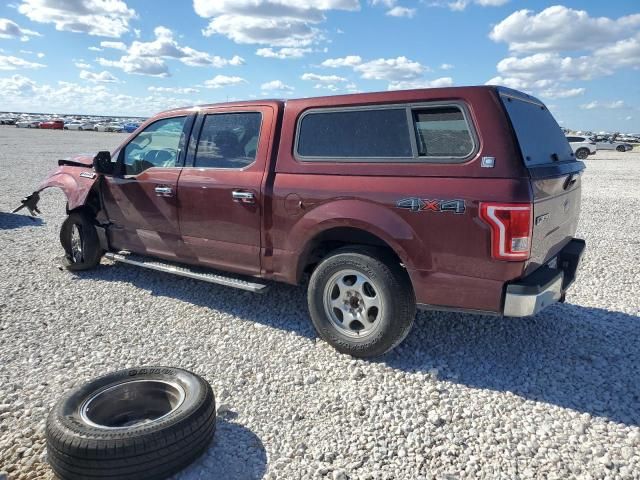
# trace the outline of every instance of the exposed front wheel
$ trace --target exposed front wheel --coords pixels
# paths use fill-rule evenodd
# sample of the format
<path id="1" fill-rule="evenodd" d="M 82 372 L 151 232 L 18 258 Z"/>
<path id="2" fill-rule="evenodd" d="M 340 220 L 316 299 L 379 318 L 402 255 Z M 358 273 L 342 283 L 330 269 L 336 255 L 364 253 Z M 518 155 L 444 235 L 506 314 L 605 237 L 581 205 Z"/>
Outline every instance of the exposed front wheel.
<path id="1" fill-rule="evenodd" d="M 65 265 L 67 269 L 74 271 L 86 270 L 93 268 L 98 264 L 103 253 L 95 227 L 92 221 L 88 216 L 81 212 L 74 212 L 69 215 L 62 225 L 60 233 L 60 240 L 65 252 Z"/>
<path id="2" fill-rule="evenodd" d="M 416 308 L 414 294 L 406 272 L 396 263 L 385 257 L 384 251 L 371 248 L 344 248 L 336 251 L 320 263 L 311 276 L 308 293 L 309 310 L 314 327 L 319 335 L 340 352 L 359 357 L 369 357 L 381 355 L 397 346 L 407 335 L 414 321 Z"/>
<path id="3" fill-rule="evenodd" d="M 587 159 L 587 158 L 589 155 L 589 150 L 585 148 L 581 148 L 576 151 L 576 158 L 580 159 L 581 160 Z"/>

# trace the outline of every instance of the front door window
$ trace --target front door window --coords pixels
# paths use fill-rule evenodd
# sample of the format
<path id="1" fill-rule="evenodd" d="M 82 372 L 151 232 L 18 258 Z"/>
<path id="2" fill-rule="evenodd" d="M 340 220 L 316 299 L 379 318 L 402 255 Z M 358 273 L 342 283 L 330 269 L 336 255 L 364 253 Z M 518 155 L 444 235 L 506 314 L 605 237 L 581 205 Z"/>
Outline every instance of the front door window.
<path id="1" fill-rule="evenodd" d="M 152 167 L 160 167 L 165 168 L 178 166 L 180 151 L 184 143 L 183 128 L 187 117 L 183 116 L 158 120 L 150 125 L 137 135 L 125 148 L 123 154 L 124 173 L 128 176 L 135 176 Z"/>

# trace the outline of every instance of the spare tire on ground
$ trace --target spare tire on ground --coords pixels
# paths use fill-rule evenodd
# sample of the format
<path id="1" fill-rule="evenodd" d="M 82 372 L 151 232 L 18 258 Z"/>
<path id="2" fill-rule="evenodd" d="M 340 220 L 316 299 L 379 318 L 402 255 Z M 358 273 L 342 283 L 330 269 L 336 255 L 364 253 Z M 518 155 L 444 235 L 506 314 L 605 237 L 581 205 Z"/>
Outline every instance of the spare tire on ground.
<path id="1" fill-rule="evenodd" d="M 48 460 L 56 475 L 63 480 L 110 479 L 126 480 L 163 479 L 184 468 L 204 452 L 214 434 L 216 416 L 214 395 L 210 386 L 204 379 L 183 369 L 151 366 L 124 370 L 97 378 L 68 393 L 55 406 L 49 415 L 46 426 Z"/>

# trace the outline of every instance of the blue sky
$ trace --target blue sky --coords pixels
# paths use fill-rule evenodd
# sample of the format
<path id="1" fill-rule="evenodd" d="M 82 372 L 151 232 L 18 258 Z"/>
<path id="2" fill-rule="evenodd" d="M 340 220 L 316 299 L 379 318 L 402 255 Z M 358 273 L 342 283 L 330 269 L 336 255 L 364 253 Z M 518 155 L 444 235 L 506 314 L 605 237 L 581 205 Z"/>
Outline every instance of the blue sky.
<path id="1" fill-rule="evenodd" d="M 531 92 L 545 101 L 563 125 L 578 129 L 640 132 L 640 4 L 635 0 L 567 0 L 561 1 L 527 0 L 15 0 L 0 7 L 0 109 L 68 113 L 149 115 L 174 106 L 263 97 L 297 97 L 421 87 L 495 83 Z"/>

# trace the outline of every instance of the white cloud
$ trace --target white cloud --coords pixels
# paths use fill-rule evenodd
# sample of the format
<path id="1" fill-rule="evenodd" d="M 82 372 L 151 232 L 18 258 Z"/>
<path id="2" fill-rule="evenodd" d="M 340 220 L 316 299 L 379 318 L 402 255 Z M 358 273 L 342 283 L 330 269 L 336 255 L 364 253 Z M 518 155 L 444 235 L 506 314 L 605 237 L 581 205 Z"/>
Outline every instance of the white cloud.
<path id="1" fill-rule="evenodd" d="M 91 46 L 87 48 L 91 51 L 97 51 L 95 52 L 103 51 L 103 49 L 95 46 Z"/>
<path id="2" fill-rule="evenodd" d="M 415 8 L 410 8 L 399 6 L 395 6 L 386 12 L 387 16 L 412 18 L 415 16 L 416 10 Z"/>
<path id="3" fill-rule="evenodd" d="M 489 37 L 496 42 L 507 43 L 510 50 L 514 52 L 545 52 L 592 50 L 607 44 L 626 39 L 633 35 L 632 31 L 640 26 L 640 13 L 621 17 L 616 20 L 605 17 L 591 18 L 586 11 L 573 9 L 559 5 L 549 7 L 537 14 L 529 10 L 520 10 L 513 13 L 493 27 Z"/>
<path id="4" fill-rule="evenodd" d="M 190 94 L 199 93 L 199 89 L 188 87 L 162 87 L 150 86 L 147 90 L 154 93 L 162 93 L 185 94 Z"/>
<path id="5" fill-rule="evenodd" d="M 41 68 L 45 67 L 45 65 L 38 63 L 32 62 L 13 56 L 8 56 L 0 55 L 0 70 L 34 69 Z"/>
<path id="6" fill-rule="evenodd" d="M 42 52 L 39 52 L 36 54 L 37 58 L 44 58 L 45 56 L 46 55 Z"/>
<path id="7" fill-rule="evenodd" d="M 362 75 L 362 79 L 395 81 L 406 80 L 411 80 L 417 78 L 427 69 L 419 63 L 411 60 L 403 56 L 400 57 L 387 59 L 382 58 L 359 64 L 354 66 L 354 70 Z"/>
<path id="8" fill-rule="evenodd" d="M 442 63 L 439 68 L 442 70 L 450 70 L 454 68 L 454 65 L 446 63 Z"/>
<path id="9" fill-rule="evenodd" d="M 345 57 L 339 58 L 328 59 L 322 62 L 321 66 L 332 68 L 353 67 L 362 63 L 362 57 L 354 55 L 350 55 Z"/>
<path id="10" fill-rule="evenodd" d="M 205 100 L 178 98 L 154 93 L 150 95 L 140 97 L 122 94 L 110 89 L 110 85 L 101 84 L 83 85 L 67 82 L 58 82 L 54 84 L 40 84 L 29 78 L 21 75 L 16 75 L 6 78 L 0 78 L 0 103 L 9 110 L 20 111 L 42 111 L 44 104 L 49 111 L 55 111 L 59 113 L 74 113 L 148 116 L 160 111 L 178 107 L 188 104 L 203 104 Z"/>
<path id="11" fill-rule="evenodd" d="M 538 95 L 541 97 L 553 99 L 560 98 L 570 98 L 582 95 L 586 92 L 586 89 L 582 87 L 574 88 L 562 88 L 556 86 L 549 88 L 538 91 Z"/>
<path id="12" fill-rule="evenodd" d="M 91 72 L 83 69 L 80 73 L 80 78 L 95 83 L 117 83 L 118 79 L 109 72 L 107 71 L 103 71 L 99 73 Z"/>
<path id="13" fill-rule="evenodd" d="M 625 103 L 621 99 L 616 101 L 606 102 L 597 101 L 593 101 L 586 104 L 580 105 L 581 109 L 589 110 L 596 109 L 620 109 L 626 107 Z"/>
<path id="14" fill-rule="evenodd" d="M 283 93 L 292 92 L 295 88 L 286 84 L 280 80 L 274 80 L 262 84 L 260 88 L 264 91 L 268 91 L 285 92 Z"/>
<path id="15" fill-rule="evenodd" d="M 312 48 L 285 47 L 275 50 L 272 48 L 268 47 L 266 48 L 261 48 L 256 50 L 256 55 L 267 58 L 287 59 L 294 58 L 302 58 L 306 54 L 311 52 Z"/>
<path id="16" fill-rule="evenodd" d="M 248 83 L 244 78 L 237 76 L 233 76 L 217 75 L 211 79 L 205 81 L 204 86 L 208 88 L 217 89 L 225 87 L 236 86 L 241 84 Z"/>
<path id="17" fill-rule="evenodd" d="M 75 62 L 74 64 L 77 68 L 82 69 L 84 70 L 93 68 L 92 65 L 89 64 L 82 61 L 77 61 L 79 62 Z"/>
<path id="18" fill-rule="evenodd" d="M 317 82 L 321 84 L 332 84 L 344 82 L 348 81 L 346 78 L 335 75 L 320 75 L 312 73 L 304 73 L 301 77 L 302 80 L 308 81 L 312 81 Z"/>
<path id="19" fill-rule="evenodd" d="M 136 16 L 135 10 L 129 8 L 123 0 L 23 0 L 18 7 L 18 11 L 27 16 L 31 21 L 42 23 L 53 23 L 58 31 L 82 32 L 91 35 L 111 37 L 119 37 L 129 30 L 129 21 Z"/>
<path id="20" fill-rule="evenodd" d="M 103 41 L 99 43 L 102 48 L 107 48 L 120 50 L 125 51 L 127 50 L 127 47 L 125 43 L 116 41 Z"/>
<path id="21" fill-rule="evenodd" d="M 435 88 L 448 87 L 453 85 L 453 79 L 450 77 L 443 77 L 432 80 L 420 79 L 416 80 L 402 81 L 392 81 L 388 86 L 388 90 L 422 89 L 423 88 Z"/>
<path id="22" fill-rule="evenodd" d="M 9 39 L 13 38 L 17 38 L 24 42 L 29 40 L 32 36 L 42 36 L 37 32 L 20 27 L 18 24 L 11 20 L 6 18 L 0 18 L 0 38 Z"/>
<path id="23" fill-rule="evenodd" d="M 155 41 L 145 42 L 135 40 L 129 47 L 119 42 L 101 42 L 102 46 L 121 49 L 128 52 L 118 60 L 110 60 L 99 57 L 98 62 L 104 66 L 117 67 L 128 73 L 163 77 L 169 75 L 169 70 L 164 59 L 176 59 L 188 66 L 221 68 L 227 66 L 238 66 L 244 64 L 244 59 L 236 55 L 230 59 L 200 51 L 187 46 L 179 45 L 170 29 L 159 25 L 153 30 L 156 37 Z"/>
<path id="24" fill-rule="evenodd" d="M 129 55 L 125 55 L 118 60 L 110 60 L 103 58 L 97 58 L 97 62 L 102 66 L 119 68 L 126 73 L 160 77 L 165 77 L 169 76 L 169 71 L 165 62 L 159 58 L 152 58 L 138 57 Z"/>
<path id="25" fill-rule="evenodd" d="M 457 0 L 453 1 L 447 0 L 433 0 L 428 2 L 428 6 L 435 7 L 447 7 L 453 11 L 463 11 L 471 4 L 475 4 L 479 6 L 486 7 L 496 7 L 504 5 L 510 1 L 508 0 Z"/>
<path id="26" fill-rule="evenodd" d="M 318 26 L 325 21 L 324 11 L 341 10 L 354 11 L 360 8 L 359 0 L 193 0 L 194 10 L 201 17 L 210 19 L 210 24 L 202 31 L 205 36 L 220 34 L 240 44 L 262 44 L 278 47 L 306 47 L 321 40 L 324 36 Z"/>

